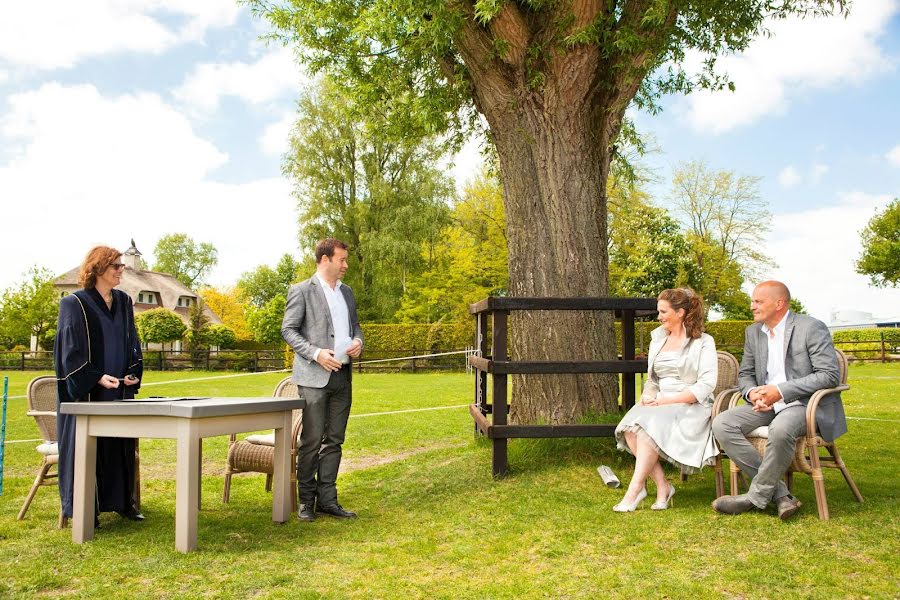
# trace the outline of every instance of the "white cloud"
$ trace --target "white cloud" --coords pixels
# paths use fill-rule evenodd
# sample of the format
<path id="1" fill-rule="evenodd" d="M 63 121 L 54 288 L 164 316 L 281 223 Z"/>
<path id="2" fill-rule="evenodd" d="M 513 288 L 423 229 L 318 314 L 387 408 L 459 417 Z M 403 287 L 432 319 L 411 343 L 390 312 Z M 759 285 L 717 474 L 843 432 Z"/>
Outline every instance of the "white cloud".
<path id="1" fill-rule="evenodd" d="M 810 178 L 813 183 L 819 183 L 829 170 L 828 165 L 818 163 L 813 165 L 810 174 Z"/>
<path id="2" fill-rule="evenodd" d="M 6 164 L 0 163 L 0 196 L 3 206 L 4 235 L 0 237 L 0 253 L 4 258 L 0 276 L 0 290 L 20 280 L 21 273 L 34 263 L 60 273 L 73 267 L 92 244 L 104 243 L 124 248 L 132 236 L 144 254 L 150 254 L 157 240 L 166 233 L 185 232 L 198 241 L 209 241 L 219 249 L 220 265 L 212 276 L 223 282 L 233 282 L 240 273 L 262 263 L 272 263 L 282 254 L 296 249 L 296 219 L 288 181 L 277 178 L 227 185 L 213 180 L 211 173 L 227 162 L 227 155 L 194 133 L 187 118 L 154 94 L 103 97 L 92 85 L 69 87 L 49 83 L 39 89 L 9 97 L 9 111 L 0 118 L 0 147 L 12 147 L 11 158 Z"/>
<path id="3" fill-rule="evenodd" d="M 266 155 L 279 157 L 285 154 L 289 148 L 289 137 L 292 129 L 297 119 L 297 113 L 292 111 L 286 114 L 279 120 L 267 126 L 259 141 L 261 148 Z"/>
<path id="4" fill-rule="evenodd" d="M 859 83 L 890 68 L 890 61 L 876 44 L 892 16 L 898 11 L 898 0 L 889 0 L 881 2 L 858 2 L 853 4 L 849 17 L 811 18 L 805 19 L 791 18 L 769 24 L 775 37 L 757 39 L 743 54 L 720 58 L 717 68 L 728 73 L 737 87 L 735 93 L 699 91 L 685 98 L 680 108 L 693 128 L 698 131 L 719 134 L 756 121 L 764 115 L 784 113 L 797 90 Z M 699 56 L 692 56 L 690 64 L 692 69 L 699 65 Z"/>
<path id="5" fill-rule="evenodd" d="M 263 55 L 259 60 L 252 64 L 237 62 L 225 64 L 219 63 L 208 63 L 197 65 L 181 86 L 173 91 L 174 96 L 182 102 L 209 112 L 217 108 L 222 97 L 227 96 L 234 96 L 253 104 L 258 104 L 270 101 L 287 94 L 293 94 L 300 86 L 303 77 L 300 67 L 295 64 L 291 50 L 280 47 Z"/>
<path id="6" fill-rule="evenodd" d="M 802 177 L 796 168 L 790 165 L 786 167 L 779 173 L 778 178 L 779 183 L 784 187 L 788 188 L 796 186 L 802 182 Z"/>
<path id="7" fill-rule="evenodd" d="M 2 84 L 6 82 L 9 78 L 9 76 L 8 72 L 2 69 L 0 69 L 0 84 Z"/>
<path id="8" fill-rule="evenodd" d="M 900 167 L 900 144 L 898 144 L 885 155 L 890 164 L 897 167 Z"/>
<path id="9" fill-rule="evenodd" d="M 56 2 L 51 6 L 38 2 L 6 2 L 0 12 L 0 59 L 21 67 L 43 69 L 70 68 L 86 58 L 124 51 L 158 54 L 179 43 L 201 39 L 208 28 L 233 24 L 242 8 L 232 0 L 108 0 L 83 2 Z M 183 23 L 177 31 L 164 24 L 158 17 L 175 18 Z"/>
<path id="10" fill-rule="evenodd" d="M 775 215 L 767 250 L 779 266 L 769 275 L 785 282 L 812 315 L 828 323 L 833 310 L 852 309 L 870 312 L 878 316 L 895 315 L 900 304 L 900 290 L 871 288 L 867 278 L 855 272 L 855 262 L 861 251 L 859 232 L 877 210 L 883 209 L 893 197 L 887 194 L 875 195 L 858 192 L 840 194 L 837 204 L 801 212 Z"/>

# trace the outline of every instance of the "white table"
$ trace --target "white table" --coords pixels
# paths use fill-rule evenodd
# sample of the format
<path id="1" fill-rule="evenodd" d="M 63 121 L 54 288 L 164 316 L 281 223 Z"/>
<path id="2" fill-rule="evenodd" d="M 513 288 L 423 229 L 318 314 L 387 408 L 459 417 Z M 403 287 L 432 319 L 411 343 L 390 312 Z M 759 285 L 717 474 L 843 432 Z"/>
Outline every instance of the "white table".
<path id="1" fill-rule="evenodd" d="M 72 536 L 74 544 L 93 539 L 96 478 L 96 437 L 148 438 L 177 439 L 176 490 L 176 549 L 184 553 L 197 549 L 202 438 L 265 429 L 275 429 L 272 520 L 281 524 L 291 517 L 291 494 L 298 493 L 290 488 L 290 435 L 292 423 L 292 410 L 304 408 L 306 402 L 301 398 L 247 398 L 152 399 L 137 401 L 61 403 L 60 412 L 76 415 L 76 436 Z"/>

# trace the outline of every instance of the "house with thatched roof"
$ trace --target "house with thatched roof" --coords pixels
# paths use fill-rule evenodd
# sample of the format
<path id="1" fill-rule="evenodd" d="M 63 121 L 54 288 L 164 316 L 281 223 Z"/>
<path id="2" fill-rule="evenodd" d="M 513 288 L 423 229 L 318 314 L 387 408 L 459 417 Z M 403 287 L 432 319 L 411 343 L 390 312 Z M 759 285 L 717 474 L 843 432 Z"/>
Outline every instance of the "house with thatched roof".
<path id="1" fill-rule="evenodd" d="M 162 307 L 174 311 L 188 325 L 190 307 L 196 305 L 200 299 L 199 295 L 170 274 L 145 270 L 140 253 L 132 239 L 132 245 L 124 253 L 121 260 L 126 265 L 118 289 L 128 294 L 134 302 L 135 314 L 148 310 Z M 54 280 L 54 284 L 62 297 L 81 288 L 78 282 L 79 267 L 76 267 Z M 204 305 L 204 312 L 208 318 L 210 324 L 222 324 L 221 318 Z"/>

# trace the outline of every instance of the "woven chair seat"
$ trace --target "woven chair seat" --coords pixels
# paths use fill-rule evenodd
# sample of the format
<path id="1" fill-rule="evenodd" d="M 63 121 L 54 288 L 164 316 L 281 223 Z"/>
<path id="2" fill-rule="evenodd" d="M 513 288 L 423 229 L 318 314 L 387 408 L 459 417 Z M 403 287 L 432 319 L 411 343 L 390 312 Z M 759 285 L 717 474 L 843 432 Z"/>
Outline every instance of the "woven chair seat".
<path id="1" fill-rule="evenodd" d="M 804 437 L 797 440 L 794 456 L 791 464 L 788 470 L 804 473 L 808 475 L 812 475 L 812 468 L 807 455 L 807 438 Z M 762 457 L 765 453 L 768 437 L 768 427 L 760 427 L 748 434 L 747 438 Z M 826 447 L 830 445 L 820 436 L 816 436 L 813 443 L 818 447 Z"/>
<path id="2" fill-rule="evenodd" d="M 245 440 L 238 440 L 230 448 L 228 454 L 228 461 L 231 466 L 233 472 L 257 472 L 269 474 L 274 474 L 274 446 L 252 443 Z"/>

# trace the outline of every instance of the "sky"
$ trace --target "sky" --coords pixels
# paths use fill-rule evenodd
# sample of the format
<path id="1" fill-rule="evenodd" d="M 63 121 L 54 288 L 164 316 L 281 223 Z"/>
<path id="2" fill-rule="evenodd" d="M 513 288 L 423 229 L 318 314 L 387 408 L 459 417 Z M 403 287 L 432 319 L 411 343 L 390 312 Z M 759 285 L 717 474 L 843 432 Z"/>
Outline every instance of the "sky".
<path id="1" fill-rule="evenodd" d="M 17 284 L 33 264 L 60 274 L 78 265 L 89 247 L 103 243 L 125 250 L 133 239 L 148 260 L 160 236 L 180 231 L 218 248 L 219 262 L 209 279 L 214 285 L 232 285 L 241 274 L 261 264 L 274 265 L 285 252 L 299 257 L 296 202 L 280 169 L 299 93 L 308 81 L 288 49 L 260 41 L 268 26 L 232 0 L 91 0 L 47 5 L 32 2 L 2 3 L 0 15 L 0 290 Z M 774 217 L 762 250 L 778 264 L 767 276 L 783 280 L 813 315 L 829 323 L 833 310 L 858 310 L 884 317 L 900 315 L 900 290 L 873 288 L 853 267 L 861 249 L 858 231 L 900 191 L 900 0 L 855 0 L 850 17 L 808 20 L 789 19 L 772 24 L 773 36 L 756 40 L 745 53 L 719 59 L 738 90 L 665 98 L 660 115 L 630 112 L 640 131 L 657 150 L 642 160 L 654 179 L 648 187 L 656 203 L 667 205 L 672 172 L 685 161 L 702 160 L 712 169 L 760 177 L 760 192 Z M 479 168 L 478 140 L 472 140 L 446 168 L 461 188 Z"/>

